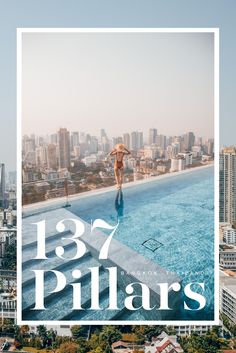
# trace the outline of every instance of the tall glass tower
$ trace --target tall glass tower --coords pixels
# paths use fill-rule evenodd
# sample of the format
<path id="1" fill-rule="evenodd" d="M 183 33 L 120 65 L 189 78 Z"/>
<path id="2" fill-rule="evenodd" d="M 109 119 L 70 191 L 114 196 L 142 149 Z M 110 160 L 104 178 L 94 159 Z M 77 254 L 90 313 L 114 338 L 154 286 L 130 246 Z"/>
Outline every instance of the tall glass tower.
<path id="1" fill-rule="evenodd" d="M 219 199 L 220 203 L 219 207 L 220 209 L 220 213 L 219 217 L 221 222 L 226 222 L 232 224 L 236 222 L 236 150 L 233 146 L 229 148 L 223 148 L 220 154 L 219 181 L 220 185 L 219 186 L 220 192 Z"/>
<path id="2" fill-rule="evenodd" d="M 5 207 L 5 166 L 2 162 L 0 165 L 0 207 L 3 208 Z"/>

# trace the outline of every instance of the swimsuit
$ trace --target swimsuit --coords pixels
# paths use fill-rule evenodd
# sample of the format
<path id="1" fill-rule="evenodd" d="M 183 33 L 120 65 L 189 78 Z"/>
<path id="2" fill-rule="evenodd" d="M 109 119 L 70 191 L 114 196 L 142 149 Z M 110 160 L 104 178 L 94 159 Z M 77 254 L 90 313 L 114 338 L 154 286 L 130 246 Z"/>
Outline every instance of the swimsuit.
<path id="1" fill-rule="evenodd" d="M 117 169 L 122 169 L 123 167 L 123 161 L 121 161 L 115 160 L 115 163 L 114 168 Z"/>

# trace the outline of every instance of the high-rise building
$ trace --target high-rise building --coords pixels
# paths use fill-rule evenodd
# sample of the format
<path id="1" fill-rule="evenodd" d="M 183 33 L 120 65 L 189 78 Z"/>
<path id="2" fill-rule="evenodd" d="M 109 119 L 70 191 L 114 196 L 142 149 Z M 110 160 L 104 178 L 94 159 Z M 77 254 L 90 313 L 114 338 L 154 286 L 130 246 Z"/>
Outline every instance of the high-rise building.
<path id="1" fill-rule="evenodd" d="M 144 157 L 149 159 L 153 159 L 152 160 L 157 158 L 158 156 L 158 151 L 159 153 L 157 145 L 153 144 L 150 146 L 151 145 L 146 145 L 144 148 Z"/>
<path id="2" fill-rule="evenodd" d="M 160 148 L 161 147 L 162 150 L 165 150 L 166 148 L 166 136 L 162 135 L 157 135 L 157 144 Z"/>
<path id="3" fill-rule="evenodd" d="M 132 150 L 136 150 L 136 151 L 142 147 L 143 147 L 143 132 L 142 132 L 135 131 L 131 133 L 131 148 Z"/>
<path id="4" fill-rule="evenodd" d="M 236 324 L 236 309 L 235 311 L 236 305 L 236 277 L 230 274 L 229 276 L 225 271 L 220 271 L 220 286 L 219 297 L 220 311 L 234 324 Z"/>
<path id="5" fill-rule="evenodd" d="M 124 133 L 123 136 L 123 141 L 125 146 L 129 149 L 130 149 L 130 134 L 128 133 Z"/>
<path id="6" fill-rule="evenodd" d="M 157 129 L 153 128 L 150 128 L 149 131 L 149 141 L 148 139 L 149 145 L 150 145 L 157 142 Z"/>
<path id="7" fill-rule="evenodd" d="M 138 149 L 142 148 L 143 146 L 143 132 L 138 132 L 137 134 L 138 140 L 137 138 L 138 144 Z"/>
<path id="8" fill-rule="evenodd" d="M 101 129 L 100 133 L 101 149 L 104 152 L 108 153 L 110 150 L 110 145 L 107 135 L 105 131 L 105 129 Z"/>
<path id="9" fill-rule="evenodd" d="M 72 132 L 71 135 L 71 149 L 73 150 L 75 146 L 79 146 L 79 132 Z"/>
<path id="10" fill-rule="evenodd" d="M 228 244 L 236 244 L 236 229 L 235 229 L 230 225 L 225 225 L 227 226 L 223 226 L 222 229 L 223 237 L 223 241 Z"/>
<path id="11" fill-rule="evenodd" d="M 80 146 L 75 146 L 74 149 L 73 153 L 74 151 L 74 157 L 77 158 L 80 156 L 80 150 L 81 150 Z"/>
<path id="12" fill-rule="evenodd" d="M 119 137 L 113 137 L 112 139 L 112 143 L 114 147 L 116 144 L 122 144 L 123 142 L 123 140 L 121 136 L 117 136 Z"/>
<path id="13" fill-rule="evenodd" d="M 175 157 L 171 159 L 171 165 L 170 172 L 172 172 L 181 171 L 185 169 L 185 165 L 186 165 L 185 161 L 183 157 Z"/>
<path id="14" fill-rule="evenodd" d="M 220 213 L 219 217 L 221 222 L 226 222 L 231 224 L 235 223 L 236 219 L 236 150 L 234 147 L 224 148 L 220 154 L 219 177 L 219 189 L 220 193 L 219 197 L 220 207 Z"/>
<path id="15" fill-rule="evenodd" d="M 82 143 L 86 143 L 86 133 L 84 132 L 80 132 L 80 133 L 79 139 L 80 143 L 84 144 Z"/>
<path id="16" fill-rule="evenodd" d="M 166 151 L 166 155 L 167 159 L 171 159 L 177 157 L 178 153 L 180 152 L 180 148 L 179 144 L 172 143 L 172 144 L 167 146 Z"/>
<path id="17" fill-rule="evenodd" d="M 189 132 L 185 134 L 184 137 L 184 142 L 185 148 L 187 151 L 191 151 L 192 146 L 194 146 L 195 138 L 195 136 L 193 132 Z"/>
<path id="18" fill-rule="evenodd" d="M 209 155 L 213 155 L 214 151 L 214 140 L 212 139 L 208 139 L 207 144 L 207 152 Z"/>
<path id="19" fill-rule="evenodd" d="M 92 155 L 93 154 L 98 152 L 98 140 L 96 136 L 91 136 L 90 142 L 89 145 L 89 151 Z"/>
<path id="20" fill-rule="evenodd" d="M 24 136 L 22 145 L 23 144 L 22 148 L 23 146 L 23 150 L 25 154 L 25 155 L 29 152 L 35 151 L 35 139 L 31 138 L 28 138 L 28 136 Z"/>
<path id="21" fill-rule="evenodd" d="M 36 148 L 36 163 L 37 165 L 43 167 L 41 166 L 46 167 L 48 163 L 47 147 L 45 146 L 40 146 Z"/>
<path id="22" fill-rule="evenodd" d="M 49 144 L 47 148 L 47 160 L 48 168 L 50 169 L 57 170 L 58 165 L 57 164 L 57 156 L 56 145 L 54 144 Z"/>
<path id="23" fill-rule="evenodd" d="M 6 192 L 5 186 L 6 188 L 5 183 L 5 164 L 1 163 L 0 166 L 1 170 L 0 179 L 1 177 L 0 182 L 0 207 L 5 207 L 5 190 Z"/>
<path id="24" fill-rule="evenodd" d="M 23 159 L 24 164 L 35 165 L 36 163 L 36 154 L 39 155 L 36 152 L 38 148 L 37 147 L 36 151 L 31 151 L 27 153 Z"/>
<path id="25" fill-rule="evenodd" d="M 70 136 L 69 131 L 65 128 L 61 128 L 58 133 L 59 152 L 59 167 L 62 168 L 69 168 L 70 166 Z"/>
<path id="26" fill-rule="evenodd" d="M 131 132 L 131 149 L 133 150 L 137 150 L 137 141 L 136 132 Z"/>
<path id="27" fill-rule="evenodd" d="M 193 155 L 192 152 L 182 152 L 184 153 L 179 153 L 178 156 L 184 158 L 185 160 L 186 166 L 188 165 L 192 165 L 193 161 L 192 160 Z"/>
<path id="28" fill-rule="evenodd" d="M 219 258 L 220 268 L 223 269 L 227 269 L 231 270 L 236 271 L 236 250 L 235 246 L 231 245 L 232 246 L 228 246 L 226 249 L 220 250 Z"/>

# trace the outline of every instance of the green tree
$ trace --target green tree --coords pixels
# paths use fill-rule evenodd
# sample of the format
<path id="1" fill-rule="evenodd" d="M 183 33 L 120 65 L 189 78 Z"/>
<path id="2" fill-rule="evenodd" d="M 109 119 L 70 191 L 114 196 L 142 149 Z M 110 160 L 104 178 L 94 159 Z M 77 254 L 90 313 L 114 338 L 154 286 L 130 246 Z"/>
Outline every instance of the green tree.
<path id="1" fill-rule="evenodd" d="M 39 336 L 40 340 L 41 338 L 42 347 L 45 348 L 47 344 L 48 338 L 47 330 L 45 326 L 44 325 L 40 325 L 38 326 L 37 327 L 37 332 Z"/>
<path id="2" fill-rule="evenodd" d="M 43 348 L 42 347 L 42 343 L 40 338 L 38 337 L 36 337 L 31 340 L 33 340 L 32 344 L 34 348 L 39 349 Z"/>
<path id="3" fill-rule="evenodd" d="M 16 245 L 12 244 L 11 244 L 6 247 L 6 250 L 2 260 L 2 267 L 5 269 L 9 269 L 15 271 L 16 271 Z"/>
<path id="4" fill-rule="evenodd" d="M 108 344 L 107 344 L 105 349 L 105 353 L 112 353 L 112 349 L 110 345 Z"/>
<path id="5" fill-rule="evenodd" d="M 0 330 L 5 333 L 14 333 L 15 331 L 15 327 L 13 319 L 9 319 L 3 318 L 5 319 L 1 320 L 0 326 Z"/>
<path id="6" fill-rule="evenodd" d="M 163 330 L 169 335 L 176 335 L 176 331 L 173 326 L 166 326 L 165 330 L 164 328 Z"/>
<path id="7" fill-rule="evenodd" d="M 158 336 L 163 331 L 167 331 L 166 327 L 165 326 L 153 325 L 147 325 L 149 326 L 145 326 L 145 336 L 149 341 L 154 337 Z"/>
<path id="8" fill-rule="evenodd" d="M 78 346 L 78 353 L 84 353 L 89 352 L 89 350 L 88 341 L 84 338 L 80 337 L 74 341 Z"/>
<path id="9" fill-rule="evenodd" d="M 92 350 L 90 351 L 95 352 L 98 347 L 104 350 L 105 350 L 106 344 L 106 342 L 101 340 L 98 331 L 97 333 L 93 333 L 91 336 L 91 337 L 88 342 L 88 347 Z"/>
<path id="10" fill-rule="evenodd" d="M 112 343 L 113 343 L 121 339 L 122 337 L 122 335 L 120 331 L 117 327 L 113 326 L 103 326 L 102 330 L 99 336 L 101 340 L 107 342 L 111 347 Z"/>
<path id="11" fill-rule="evenodd" d="M 221 349 L 223 349 L 227 348 L 228 344 L 224 339 L 218 337 L 216 333 L 213 331 L 211 331 L 204 335 L 202 335 L 192 334 L 191 336 L 182 338 L 180 339 L 180 343 L 186 353 L 216 353 L 220 352 Z"/>
<path id="12" fill-rule="evenodd" d="M 84 337 L 86 336 L 87 337 L 88 330 L 88 326 L 74 325 L 70 328 L 73 338 Z"/>
<path id="13" fill-rule="evenodd" d="M 134 332 L 139 339 L 143 341 L 146 339 L 150 340 L 149 341 L 154 337 L 158 336 L 162 331 L 168 332 L 168 328 L 167 330 L 166 326 L 154 325 L 141 325 L 135 326 L 137 325 L 133 326 L 132 327 L 132 332 Z"/>
<path id="14" fill-rule="evenodd" d="M 52 330 L 54 329 L 49 329 L 51 330 L 47 331 L 47 347 L 51 347 L 53 344 L 56 338 L 56 331 Z"/>
<path id="15" fill-rule="evenodd" d="M 14 324 L 13 326 L 13 330 L 14 336 L 18 336 L 20 333 L 20 326 Z"/>

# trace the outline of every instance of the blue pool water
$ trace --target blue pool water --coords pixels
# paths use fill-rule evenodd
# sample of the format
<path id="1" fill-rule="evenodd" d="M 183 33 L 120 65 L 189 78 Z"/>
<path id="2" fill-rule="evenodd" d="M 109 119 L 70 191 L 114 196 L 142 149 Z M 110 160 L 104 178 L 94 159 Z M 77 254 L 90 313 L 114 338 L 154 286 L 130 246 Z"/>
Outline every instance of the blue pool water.
<path id="1" fill-rule="evenodd" d="M 70 211 L 88 222 L 95 219 L 100 218 L 114 225 L 118 219 L 120 223 L 115 235 L 115 238 L 151 260 L 157 263 L 169 271 L 177 273 L 183 280 L 183 285 L 192 282 L 205 282 L 205 295 L 207 302 L 204 312 L 199 313 L 201 320 L 208 319 L 213 319 L 214 305 L 214 168 L 210 167 L 191 171 L 185 174 L 177 174 L 172 177 L 143 183 L 126 188 L 119 194 L 116 190 L 97 195 L 93 195 L 82 199 L 71 201 Z M 142 244 L 151 238 L 152 240 L 144 244 L 154 249 L 156 243 L 158 247 L 154 252 Z M 194 311 L 194 320 L 198 318 Z"/>

